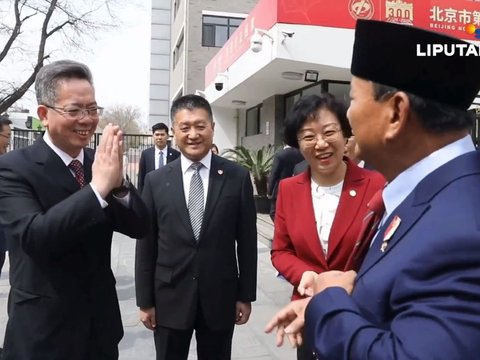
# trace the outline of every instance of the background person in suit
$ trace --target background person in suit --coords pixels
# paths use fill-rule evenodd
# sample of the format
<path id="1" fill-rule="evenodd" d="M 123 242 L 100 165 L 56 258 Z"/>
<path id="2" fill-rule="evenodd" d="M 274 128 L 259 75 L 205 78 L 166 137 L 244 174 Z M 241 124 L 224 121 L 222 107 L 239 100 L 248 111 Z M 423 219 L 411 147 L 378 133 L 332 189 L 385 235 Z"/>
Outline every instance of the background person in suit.
<path id="1" fill-rule="evenodd" d="M 292 299 L 299 299 L 303 297 L 296 291 L 304 272 L 313 271 L 320 273 L 331 270 L 343 270 L 357 240 L 368 202 L 376 192 L 384 186 L 385 180 L 380 174 L 363 169 L 343 155 L 347 136 L 352 133 L 346 115 L 346 107 L 344 103 L 335 99 L 329 94 L 305 96 L 295 103 L 285 120 L 285 141 L 294 148 L 299 149 L 308 164 L 308 169 L 299 175 L 285 179 L 280 182 L 277 203 L 277 209 L 271 253 L 272 265 L 294 286 Z M 296 355 L 299 360 L 312 359 L 312 351 L 306 347 L 300 347 Z"/>
<path id="2" fill-rule="evenodd" d="M 152 147 L 142 151 L 139 164 L 138 181 L 138 189 L 142 191 L 146 174 L 151 171 L 155 170 L 176 159 L 180 156 L 180 152 L 167 145 L 168 137 L 168 128 L 166 124 L 162 123 L 158 123 L 152 126 L 152 132 L 155 145 Z"/>
<path id="3" fill-rule="evenodd" d="M 467 110 L 480 89 L 480 56 L 459 52 L 475 45 L 443 35 L 409 26 L 383 22 L 358 20 L 356 29 L 352 63 L 351 102 L 348 115 L 362 157 L 390 181 L 383 192 L 385 211 L 382 223 L 358 272 L 328 272 L 311 277 L 304 285 L 317 294 L 309 299 L 294 303 L 277 315 L 268 328 L 276 324 L 292 336 L 301 325 L 304 306 L 308 303 L 305 315 L 307 339 L 313 341 L 319 358 L 332 360 L 423 359 L 447 360 L 473 358 L 480 352 L 480 281 L 480 263 L 478 257 L 480 250 L 480 154 L 475 149 L 469 132 L 474 120 Z M 456 49 L 452 52 L 423 57 L 417 55 L 418 50 L 437 43 L 443 49 Z"/>
<path id="4" fill-rule="evenodd" d="M 10 126 L 12 122 L 6 117 L 0 115 L 0 156 L 6 153 L 8 149 L 10 142 L 11 134 L 11 130 Z M 6 252 L 6 241 L 3 232 L 2 228 L 0 226 L 0 277 L 1 273 L 5 260 Z"/>
<path id="5" fill-rule="evenodd" d="M 245 168 L 211 153 L 214 125 L 210 105 L 202 96 L 186 95 L 173 101 L 171 115 L 175 140 L 182 154 L 180 158 L 161 169 L 146 176 L 143 196 L 151 213 L 152 227 L 147 237 L 137 242 L 135 272 L 137 304 L 140 308 L 140 319 L 148 329 L 153 330 L 158 360 L 187 360 L 192 333 L 195 329 L 198 360 L 227 360 L 231 358 L 231 347 L 234 325 L 245 324 L 249 319 L 252 301 L 256 298 L 257 241 L 255 208 L 252 183 L 248 172 Z"/>
<path id="6" fill-rule="evenodd" d="M 274 222 L 275 214 L 275 209 L 279 182 L 283 179 L 292 176 L 295 165 L 304 160 L 303 156 L 298 149 L 285 144 L 285 146 L 274 155 L 271 173 L 268 180 L 268 190 L 267 195 L 270 199 L 271 204 L 270 211 L 270 217 Z"/>
<path id="7" fill-rule="evenodd" d="M 38 104 L 37 113 L 47 131 L 34 145 L 0 156 L 0 222 L 4 228 L 8 244 L 10 263 L 10 289 L 8 305 L 8 318 L 2 360 L 27 360 L 46 359 L 53 360 L 118 359 L 118 344 L 123 334 L 114 278 L 110 264 L 112 233 L 118 231 L 133 237 L 143 236 L 146 226 L 147 213 L 145 206 L 134 187 L 122 183 L 122 133 L 118 126 L 106 125 L 95 155 L 87 146 L 97 126 L 102 108 L 97 105 L 90 70 L 84 64 L 62 59 L 42 67 L 36 76 L 35 87 Z"/>
<path id="8" fill-rule="evenodd" d="M 6 153 L 8 149 L 10 142 L 11 134 L 11 130 L 10 126 L 11 122 L 6 116 L 0 116 L 0 156 Z M 6 240 L 3 231 L 2 227 L 0 225 L 0 277 L 5 260 L 6 256 Z M 3 349 L 0 347 L 0 358 Z"/>

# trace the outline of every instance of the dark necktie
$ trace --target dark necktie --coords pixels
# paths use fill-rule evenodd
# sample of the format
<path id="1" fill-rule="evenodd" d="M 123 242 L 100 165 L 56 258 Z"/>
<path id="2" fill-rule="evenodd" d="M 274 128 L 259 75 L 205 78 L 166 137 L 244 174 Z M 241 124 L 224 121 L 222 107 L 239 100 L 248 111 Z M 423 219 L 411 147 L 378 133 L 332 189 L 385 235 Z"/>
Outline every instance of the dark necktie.
<path id="1" fill-rule="evenodd" d="M 202 180 L 199 171 L 203 165 L 198 162 L 191 164 L 191 168 L 195 171 L 191 179 L 190 186 L 188 204 L 188 210 L 192 228 L 196 240 L 198 241 L 201 229 L 203 219 L 204 207 L 204 192 Z"/>
<path id="2" fill-rule="evenodd" d="M 75 176 L 75 177 L 81 188 L 85 186 L 86 185 L 84 175 L 84 169 L 82 163 L 78 160 L 72 160 L 70 164 L 67 166 L 74 172 Z"/>
<path id="3" fill-rule="evenodd" d="M 351 270 L 358 271 L 367 253 L 371 243 L 378 229 L 379 224 L 383 216 L 385 209 L 382 196 L 383 189 L 375 193 L 367 206 L 370 211 L 364 218 L 358 239 L 350 256 L 345 266 L 345 271 Z"/>
<path id="4" fill-rule="evenodd" d="M 159 156 L 158 165 L 158 169 L 162 168 L 164 165 L 164 160 L 163 151 L 160 151 Z"/>

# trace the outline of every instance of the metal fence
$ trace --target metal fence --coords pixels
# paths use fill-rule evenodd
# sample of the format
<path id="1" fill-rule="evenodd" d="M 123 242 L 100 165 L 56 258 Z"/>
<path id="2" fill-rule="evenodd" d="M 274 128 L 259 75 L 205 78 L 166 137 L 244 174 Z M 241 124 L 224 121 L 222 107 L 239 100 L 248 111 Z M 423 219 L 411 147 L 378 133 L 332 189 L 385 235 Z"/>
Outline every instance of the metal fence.
<path id="1" fill-rule="evenodd" d="M 151 135 L 144 135 L 124 134 L 124 174 L 128 175 L 132 183 L 137 187 L 138 169 L 139 162 L 140 160 L 141 152 L 147 148 L 153 146 L 153 139 Z M 43 132 L 32 130 L 28 130 L 12 129 L 11 141 L 10 146 L 10 150 L 13 150 L 28 146 L 34 143 L 37 139 L 43 135 Z M 89 147 L 95 149 L 99 142 L 101 134 L 97 133 L 92 138 Z"/>

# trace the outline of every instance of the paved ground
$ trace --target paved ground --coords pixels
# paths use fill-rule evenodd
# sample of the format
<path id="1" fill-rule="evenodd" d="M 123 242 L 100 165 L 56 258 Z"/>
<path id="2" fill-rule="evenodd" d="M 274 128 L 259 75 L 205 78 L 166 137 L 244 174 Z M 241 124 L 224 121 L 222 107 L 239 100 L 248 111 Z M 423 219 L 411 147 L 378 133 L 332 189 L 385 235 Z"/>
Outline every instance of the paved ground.
<path id="1" fill-rule="evenodd" d="M 258 215 L 258 245 L 259 251 L 257 300 L 253 305 L 252 315 L 249 322 L 245 325 L 236 327 L 233 342 L 233 360 L 292 360 L 296 358 L 295 351 L 287 346 L 278 349 L 275 345 L 274 336 L 265 334 L 262 329 L 274 313 L 282 306 L 288 302 L 291 290 L 291 286 L 284 281 L 276 278 L 276 271 L 271 267 L 269 252 L 269 241 L 272 235 L 272 225 L 267 215 Z M 125 333 L 124 337 L 120 345 L 120 360 L 155 360 L 155 354 L 152 335 L 138 320 L 135 298 L 133 273 L 134 259 L 134 240 L 116 233 L 112 250 L 112 267 L 117 279 L 117 287 Z M 7 278 L 8 274 L 8 261 L 4 268 L 0 282 L 0 339 L 3 339 L 6 321 L 6 306 L 9 287 Z M 192 341 L 189 360 L 196 359 L 195 345 Z"/>

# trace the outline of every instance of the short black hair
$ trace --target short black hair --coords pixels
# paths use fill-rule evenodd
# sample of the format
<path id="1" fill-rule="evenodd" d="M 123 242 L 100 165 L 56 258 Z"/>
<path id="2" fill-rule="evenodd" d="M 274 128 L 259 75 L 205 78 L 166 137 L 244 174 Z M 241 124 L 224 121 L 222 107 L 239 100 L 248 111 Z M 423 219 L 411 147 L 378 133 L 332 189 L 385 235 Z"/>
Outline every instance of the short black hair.
<path id="1" fill-rule="evenodd" d="M 424 98 L 405 91 L 402 91 L 406 93 L 409 99 L 412 111 L 417 115 L 420 123 L 426 130 L 436 133 L 442 133 L 459 130 L 468 130 L 472 128 L 474 123 L 474 115 L 469 111 L 443 104 L 436 101 Z M 372 82 L 374 98 L 377 101 L 383 101 L 389 98 L 395 93 L 401 90 L 385 85 Z"/>
<path id="2" fill-rule="evenodd" d="M 3 127 L 5 126 L 9 126 L 13 123 L 12 122 L 8 117 L 8 115 L 0 115 L 0 131 L 3 131 Z"/>
<path id="3" fill-rule="evenodd" d="M 191 111 L 195 109 L 204 109 L 208 114 L 210 121 L 213 121 L 213 116 L 211 107 L 208 101 L 204 98 L 197 95 L 189 94 L 178 98 L 173 101 L 170 113 L 172 122 L 173 124 L 175 120 L 175 116 L 178 111 L 186 109 Z"/>
<path id="4" fill-rule="evenodd" d="M 346 115 L 347 111 L 347 107 L 344 102 L 335 98 L 332 94 L 327 93 L 323 93 L 320 95 L 310 95 L 302 97 L 295 103 L 285 119 L 284 136 L 284 143 L 290 146 L 297 148 L 299 147 L 298 138 L 298 133 L 305 123 L 318 111 L 322 109 L 325 109 L 333 113 L 336 117 L 340 125 L 344 137 L 347 138 L 352 136 L 352 131 Z"/>
<path id="5" fill-rule="evenodd" d="M 161 123 L 157 123 L 152 126 L 152 133 L 155 133 L 155 131 L 160 130 L 164 130 L 167 134 L 168 136 L 169 130 L 168 126 L 164 123 L 160 122 Z"/>

